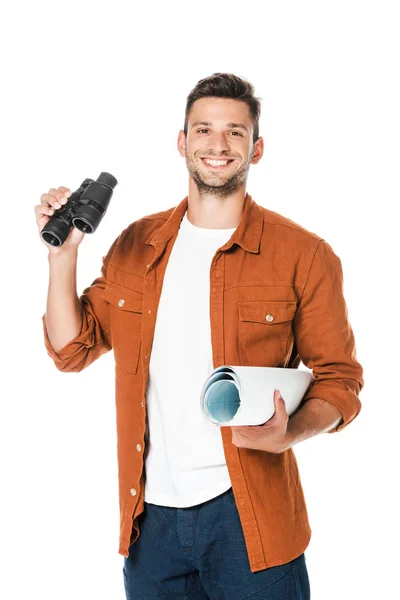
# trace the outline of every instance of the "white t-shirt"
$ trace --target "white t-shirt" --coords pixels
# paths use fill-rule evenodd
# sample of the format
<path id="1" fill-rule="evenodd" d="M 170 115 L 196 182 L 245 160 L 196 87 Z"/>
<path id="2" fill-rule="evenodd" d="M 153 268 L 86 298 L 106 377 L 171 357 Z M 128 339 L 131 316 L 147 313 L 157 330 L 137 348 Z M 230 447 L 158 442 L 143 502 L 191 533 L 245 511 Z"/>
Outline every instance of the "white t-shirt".
<path id="1" fill-rule="evenodd" d="M 204 382 L 213 369 L 209 307 L 210 281 L 210 266 L 216 251 L 230 239 L 235 229 L 209 229 L 197 227 L 190 223 L 185 213 L 168 261 L 159 303 L 149 368 L 149 377 L 146 396 L 149 438 L 147 442 L 145 456 L 145 502 L 174 507 L 186 507 L 196 505 L 219 495 L 232 486 L 225 459 L 220 429 L 205 418 L 200 410 L 200 395 Z"/>

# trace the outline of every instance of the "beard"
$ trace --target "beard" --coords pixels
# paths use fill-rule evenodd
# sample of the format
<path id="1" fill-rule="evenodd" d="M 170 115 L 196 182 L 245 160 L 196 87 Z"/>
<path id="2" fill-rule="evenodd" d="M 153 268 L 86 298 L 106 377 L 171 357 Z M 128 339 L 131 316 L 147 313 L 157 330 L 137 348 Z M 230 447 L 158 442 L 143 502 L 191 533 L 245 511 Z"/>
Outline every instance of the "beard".
<path id="1" fill-rule="evenodd" d="M 192 158 L 191 158 L 186 149 L 186 164 L 190 175 L 194 181 L 199 191 L 202 195 L 208 195 L 220 198 L 225 198 L 234 194 L 246 181 L 252 158 L 253 152 L 247 161 L 240 165 L 234 173 L 226 179 L 222 172 L 209 172 L 208 176 L 201 172 Z"/>

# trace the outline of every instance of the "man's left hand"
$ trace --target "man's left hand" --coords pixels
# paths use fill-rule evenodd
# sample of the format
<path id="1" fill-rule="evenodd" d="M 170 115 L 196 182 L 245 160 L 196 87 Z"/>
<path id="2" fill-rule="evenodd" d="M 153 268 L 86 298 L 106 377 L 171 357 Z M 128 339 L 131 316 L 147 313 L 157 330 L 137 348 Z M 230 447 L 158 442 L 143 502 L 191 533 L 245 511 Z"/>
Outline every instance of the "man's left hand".
<path id="1" fill-rule="evenodd" d="M 244 448 L 267 451 L 273 453 L 281 453 L 289 447 L 286 437 L 287 431 L 287 425 L 289 418 L 284 400 L 281 396 L 279 390 L 275 390 L 274 395 L 275 414 L 268 421 L 261 425 L 254 426 L 231 426 L 232 432 L 232 442 L 235 446 Z"/>

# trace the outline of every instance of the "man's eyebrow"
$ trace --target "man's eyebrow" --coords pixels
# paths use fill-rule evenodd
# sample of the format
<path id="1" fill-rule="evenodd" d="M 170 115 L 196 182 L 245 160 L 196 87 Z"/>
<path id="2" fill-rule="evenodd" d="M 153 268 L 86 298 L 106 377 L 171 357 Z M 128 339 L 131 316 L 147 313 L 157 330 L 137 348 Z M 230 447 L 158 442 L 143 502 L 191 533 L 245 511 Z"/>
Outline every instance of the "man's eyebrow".
<path id="1" fill-rule="evenodd" d="M 232 128 L 240 128 L 246 130 L 244 131 L 248 131 L 248 127 L 243 124 L 231 122 L 226 124 L 227 127 Z M 212 122 L 200 121 L 196 121 L 192 124 L 191 128 L 192 128 L 198 125 L 211 126 L 212 126 Z"/>

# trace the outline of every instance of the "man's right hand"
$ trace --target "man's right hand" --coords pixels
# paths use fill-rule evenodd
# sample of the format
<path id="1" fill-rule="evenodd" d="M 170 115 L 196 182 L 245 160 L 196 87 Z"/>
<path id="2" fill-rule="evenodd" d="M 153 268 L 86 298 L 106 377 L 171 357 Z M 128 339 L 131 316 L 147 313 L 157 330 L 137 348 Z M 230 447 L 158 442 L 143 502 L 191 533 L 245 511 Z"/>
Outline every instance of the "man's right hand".
<path id="1" fill-rule="evenodd" d="M 47 223 L 56 210 L 65 205 L 72 193 L 70 189 L 64 186 L 56 188 L 50 188 L 48 193 L 43 193 L 40 198 L 40 203 L 34 207 L 39 234 Z M 65 253 L 72 249 L 77 249 L 83 238 L 85 233 L 72 226 L 68 236 L 62 246 L 54 246 L 44 241 L 40 234 L 40 239 L 49 250 L 49 254 L 58 255 Z"/>

